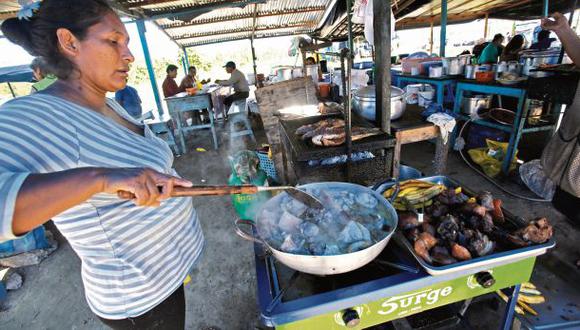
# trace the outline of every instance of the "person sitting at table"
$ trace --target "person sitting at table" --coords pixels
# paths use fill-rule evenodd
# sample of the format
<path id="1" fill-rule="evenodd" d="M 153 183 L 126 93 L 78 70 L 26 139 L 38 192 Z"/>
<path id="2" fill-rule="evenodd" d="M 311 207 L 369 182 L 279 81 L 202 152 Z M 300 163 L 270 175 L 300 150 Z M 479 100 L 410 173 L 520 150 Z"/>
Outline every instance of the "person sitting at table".
<path id="1" fill-rule="evenodd" d="M 126 85 L 124 89 L 118 90 L 115 94 L 115 99 L 133 118 L 137 119 L 141 117 L 142 113 L 141 100 L 136 89 L 128 85 Z"/>
<path id="2" fill-rule="evenodd" d="M 488 64 L 492 63 L 493 64 L 497 63 L 498 58 L 501 53 L 501 46 L 504 40 L 504 36 L 501 34 L 496 34 L 490 44 L 488 44 L 482 52 L 478 60 L 478 64 Z"/>
<path id="3" fill-rule="evenodd" d="M 550 38 L 551 31 L 547 30 L 541 30 L 538 34 L 538 40 L 530 46 L 530 49 L 539 50 L 543 50 L 547 49 L 551 47 L 552 42 L 556 40 L 555 38 Z"/>
<path id="4" fill-rule="evenodd" d="M 197 86 L 196 71 L 196 67 L 191 65 L 188 69 L 188 73 L 182 80 L 180 84 L 180 88 L 181 90 L 185 90 L 188 88 L 198 87 Z"/>
<path id="5" fill-rule="evenodd" d="M 234 90 L 234 93 L 224 98 L 224 104 L 228 112 L 231 105 L 234 101 L 247 99 L 249 96 L 249 85 L 244 75 L 241 71 L 237 70 L 234 62 L 228 61 L 224 67 L 228 73 L 232 76 L 227 80 L 215 80 L 216 83 L 222 86 L 233 86 Z"/>
<path id="6" fill-rule="evenodd" d="M 178 67 L 172 64 L 169 64 L 166 69 L 167 75 L 162 85 L 163 93 L 165 98 L 173 96 L 179 93 L 184 91 L 184 89 L 181 89 L 177 84 L 175 80 L 177 73 Z"/>
<path id="7" fill-rule="evenodd" d="M 513 61 L 517 61 L 519 56 L 519 52 L 523 49 L 525 40 L 522 34 L 518 34 L 513 37 L 508 43 L 502 52 L 500 57 L 500 61 L 504 61 L 506 62 Z"/>

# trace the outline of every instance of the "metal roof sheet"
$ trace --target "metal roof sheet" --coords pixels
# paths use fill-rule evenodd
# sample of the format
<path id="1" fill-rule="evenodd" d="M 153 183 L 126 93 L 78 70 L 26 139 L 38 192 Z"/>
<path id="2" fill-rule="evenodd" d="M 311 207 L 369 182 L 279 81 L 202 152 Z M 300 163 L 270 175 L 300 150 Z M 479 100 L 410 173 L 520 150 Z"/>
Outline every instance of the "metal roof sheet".
<path id="1" fill-rule="evenodd" d="M 304 34 L 312 33 L 321 21 L 326 10 L 333 1 L 329 0 L 177 0 L 119 0 L 118 3 L 129 10 L 141 12 L 145 16 L 152 17 L 158 25 L 166 31 L 168 35 L 181 45 L 186 47 L 211 43 L 248 38 L 252 37 L 252 31 L 256 30 L 253 37 L 258 38 L 274 36 Z"/>
<path id="2" fill-rule="evenodd" d="M 490 18 L 500 18 L 517 20 L 537 18 L 541 17 L 542 11 L 542 0 L 515 0 L 511 1 L 499 0 L 447 0 L 448 12 L 448 24 L 459 23 L 484 18 L 487 13 Z M 441 15 L 441 0 L 395 0 L 391 2 L 396 21 L 397 29 L 403 29 L 423 27 L 427 27 L 432 23 L 439 26 Z M 340 8 L 334 20 L 325 24 L 316 34 L 322 39 L 335 40 L 345 40 L 347 35 L 346 9 Z M 550 12 L 559 11 L 569 11 L 571 4 L 569 0 L 550 0 L 549 7 Z M 353 31 L 355 35 L 364 33 L 361 25 L 353 24 Z"/>

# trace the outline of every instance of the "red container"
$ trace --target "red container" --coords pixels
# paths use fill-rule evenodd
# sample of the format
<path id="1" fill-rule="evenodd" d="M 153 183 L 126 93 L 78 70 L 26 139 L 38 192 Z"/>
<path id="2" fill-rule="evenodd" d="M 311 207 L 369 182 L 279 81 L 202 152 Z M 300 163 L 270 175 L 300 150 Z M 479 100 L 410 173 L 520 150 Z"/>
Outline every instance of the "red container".
<path id="1" fill-rule="evenodd" d="M 323 98 L 328 98 L 330 94 L 330 83 L 319 83 L 319 87 L 320 97 Z"/>
<path id="2" fill-rule="evenodd" d="M 495 73 L 492 71 L 485 71 L 481 72 L 476 72 L 476 80 L 477 82 L 488 83 L 493 81 Z"/>

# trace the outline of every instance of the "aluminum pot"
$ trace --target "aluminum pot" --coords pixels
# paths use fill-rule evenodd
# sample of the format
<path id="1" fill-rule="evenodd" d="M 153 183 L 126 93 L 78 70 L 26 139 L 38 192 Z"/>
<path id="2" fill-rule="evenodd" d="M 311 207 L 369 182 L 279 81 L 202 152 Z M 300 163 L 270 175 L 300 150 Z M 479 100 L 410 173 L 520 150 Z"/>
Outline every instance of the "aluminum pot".
<path id="1" fill-rule="evenodd" d="M 475 95 L 471 97 L 464 97 L 462 104 L 462 112 L 469 115 L 477 114 L 479 110 L 484 109 L 489 109 L 491 106 L 492 95 Z"/>
<path id="2" fill-rule="evenodd" d="M 475 79 L 476 67 L 476 66 L 468 64 L 468 65 L 465 66 L 465 78 L 468 79 Z"/>
<path id="3" fill-rule="evenodd" d="M 245 239 L 253 241 L 263 245 L 267 253 L 271 253 L 278 261 L 295 270 L 306 273 L 316 275 L 331 275 L 345 273 L 362 267 L 377 257 L 382 251 L 388 243 L 397 227 L 398 221 L 397 213 L 391 204 L 380 194 L 367 187 L 349 183 L 337 182 L 323 182 L 321 183 L 313 183 L 300 186 L 304 188 L 325 189 L 335 189 L 348 190 L 357 193 L 368 193 L 372 195 L 387 209 L 388 213 L 387 225 L 391 228 L 390 232 L 380 241 L 371 246 L 359 251 L 344 254 L 324 256 L 302 255 L 283 252 L 275 249 L 257 235 L 253 236 L 245 232 L 241 229 L 240 224 L 254 225 L 251 221 L 243 220 L 236 220 L 236 233 Z M 260 215 L 263 210 L 279 204 L 283 195 L 277 195 L 266 202 L 257 214 Z"/>
<path id="4" fill-rule="evenodd" d="M 520 57 L 520 63 L 522 66 L 522 75 L 530 76 L 543 77 L 550 74 L 546 72 L 531 72 L 529 71 L 538 67 L 542 64 L 557 64 L 560 52 L 559 50 L 548 50 L 546 51 L 542 51 L 524 52 Z"/>
<path id="5" fill-rule="evenodd" d="M 374 122 L 376 119 L 376 90 L 374 85 L 367 86 L 357 89 L 354 93 L 352 101 L 352 110 L 367 120 Z M 395 120 L 401 117 L 404 113 L 406 107 L 405 98 L 405 92 L 401 89 L 391 85 L 391 114 L 390 119 Z"/>
<path id="6" fill-rule="evenodd" d="M 465 61 L 465 58 L 455 57 L 447 57 L 449 58 L 444 58 L 442 59 L 444 70 L 444 74 L 449 75 L 463 75 L 464 73 L 464 66 L 463 62 Z"/>
<path id="7" fill-rule="evenodd" d="M 279 81 L 284 81 L 293 79 L 292 78 L 292 74 L 293 68 L 288 66 L 282 66 L 275 69 L 276 75 L 277 76 Z"/>

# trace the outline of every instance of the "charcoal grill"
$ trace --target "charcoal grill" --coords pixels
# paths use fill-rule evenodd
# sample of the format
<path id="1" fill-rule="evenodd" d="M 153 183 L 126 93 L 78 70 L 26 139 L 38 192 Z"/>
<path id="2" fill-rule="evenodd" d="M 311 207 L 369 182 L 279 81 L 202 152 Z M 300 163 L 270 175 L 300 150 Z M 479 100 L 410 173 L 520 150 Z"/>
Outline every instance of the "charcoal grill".
<path id="1" fill-rule="evenodd" d="M 331 118 L 342 118 L 341 115 L 325 115 L 321 116 L 315 116 L 292 120 L 280 120 L 280 132 L 283 150 L 283 162 L 286 181 L 292 184 L 302 184 L 320 181 L 348 181 L 347 164 L 309 166 L 308 162 L 313 160 L 317 161 L 337 156 L 345 155 L 347 153 L 345 145 L 334 147 L 322 147 L 313 145 L 309 142 L 303 140 L 295 134 L 296 129 L 303 125 L 315 123 L 321 120 Z M 352 142 L 352 153 L 368 151 L 372 153 L 375 157 L 371 159 L 351 163 L 351 182 L 367 186 L 386 178 L 391 177 L 393 150 L 395 143 L 394 137 L 386 133 L 381 134 Z M 353 114 L 352 119 L 353 126 L 373 127 L 371 124 Z M 294 171 L 295 179 L 288 175 L 290 168 Z"/>

